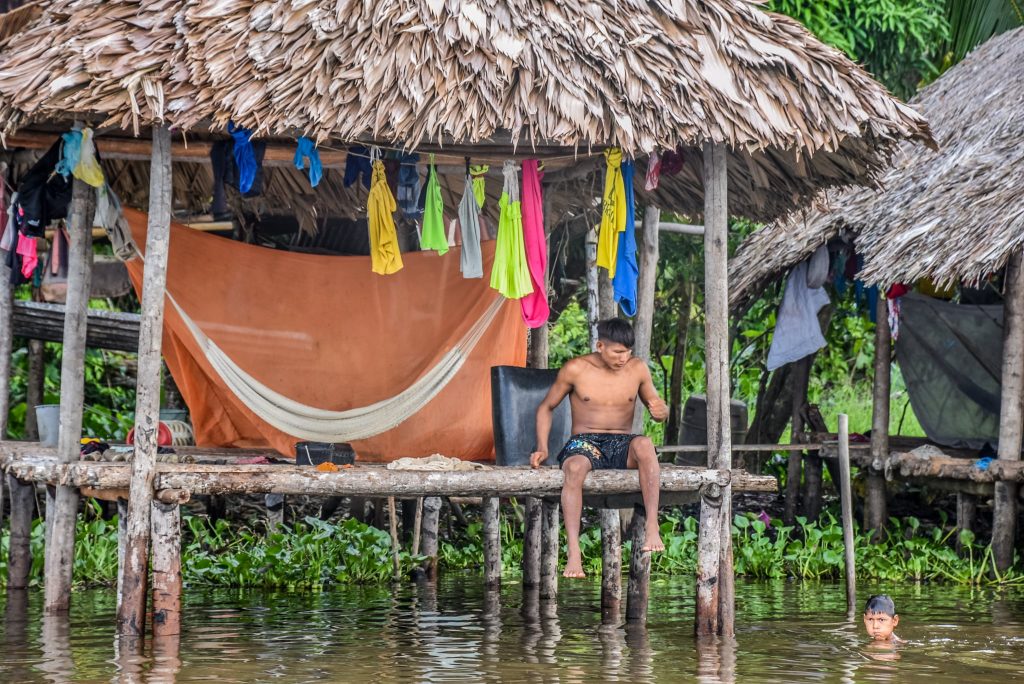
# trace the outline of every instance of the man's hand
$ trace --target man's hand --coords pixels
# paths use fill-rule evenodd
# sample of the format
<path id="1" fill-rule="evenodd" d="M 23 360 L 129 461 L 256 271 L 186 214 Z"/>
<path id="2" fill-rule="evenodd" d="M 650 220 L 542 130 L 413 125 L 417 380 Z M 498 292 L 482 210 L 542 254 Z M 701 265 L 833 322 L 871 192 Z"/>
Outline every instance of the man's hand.
<path id="1" fill-rule="evenodd" d="M 530 461 L 531 468 L 539 468 L 542 463 L 548 459 L 548 453 L 543 451 L 536 451 L 532 453 L 531 452 Z"/>
<path id="2" fill-rule="evenodd" d="M 666 402 L 659 397 L 656 397 L 650 401 L 648 409 L 652 418 L 658 422 L 663 422 L 668 418 L 669 410 Z"/>

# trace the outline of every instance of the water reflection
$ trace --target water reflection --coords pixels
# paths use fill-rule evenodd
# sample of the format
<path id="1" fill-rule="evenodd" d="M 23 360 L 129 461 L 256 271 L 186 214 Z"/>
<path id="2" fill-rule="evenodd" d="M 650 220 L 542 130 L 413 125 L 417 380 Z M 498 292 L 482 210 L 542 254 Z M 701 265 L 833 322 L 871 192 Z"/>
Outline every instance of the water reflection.
<path id="1" fill-rule="evenodd" d="M 894 596 L 902 618 L 899 633 L 910 643 L 897 649 L 871 646 L 857 617 L 848 621 L 842 585 L 740 584 L 737 639 L 694 639 L 692 581 L 663 581 L 653 585 L 649 625 L 603 624 L 598 585 L 568 582 L 556 602 L 508 582 L 502 592 L 485 592 L 477 578 L 450 577 L 438 584 L 346 588 L 318 594 L 191 590 L 186 597 L 181 637 L 133 642 L 113 639 L 114 604 L 111 592 L 76 592 L 70 616 L 42 616 L 41 592 L 12 592 L 5 597 L 0 648 L 0 682 L 109 681 L 165 684 L 210 679 L 219 683 L 286 681 L 459 682 L 549 682 L 556 683 L 697 681 L 712 684 L 740 682 L 868 681 L 1003 682 L 1017 678 L 1024 669 L 1024 594 L 1018 591 L 993 592 L 945 587 L 920 588 L 878 587 Z"/>

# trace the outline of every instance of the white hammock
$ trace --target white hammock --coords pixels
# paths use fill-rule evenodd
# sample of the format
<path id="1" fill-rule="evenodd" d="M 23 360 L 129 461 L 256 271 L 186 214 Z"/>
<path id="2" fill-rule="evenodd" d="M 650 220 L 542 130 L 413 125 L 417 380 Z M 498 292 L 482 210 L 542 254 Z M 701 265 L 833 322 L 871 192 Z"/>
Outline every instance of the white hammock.
<path id="1" fill-rule="evenodd" d="M 500 310 L 505 299 L 497 297 L 480 318 L 453 347 L 432 367 L 401 393 L 370 405 L 343 411 L 332 411 L 304 405 L 269 388 L 241 369 L 217 344 L 207 337 L 169 293 L 169 299 L 182 318 L 211 365 L 233 394 L 266 423 L 285 433 L 305 440 L 327 442 L 346 442 L 368 438 L 393 429 L 420 410 L 444 388 L 458 372 Z"/>

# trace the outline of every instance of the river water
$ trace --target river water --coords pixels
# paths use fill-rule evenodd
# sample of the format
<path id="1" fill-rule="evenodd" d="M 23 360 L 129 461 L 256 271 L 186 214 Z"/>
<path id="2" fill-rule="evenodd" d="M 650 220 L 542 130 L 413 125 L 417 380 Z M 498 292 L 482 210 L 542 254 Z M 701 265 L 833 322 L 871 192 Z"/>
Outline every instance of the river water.
<path id="1" fill-rule="evenodd" d="M 557 603 L 523 594 L 518 585 L 507 583 L 501 594 L 485 593 L 477 576 L 449 576 L 436 588 L 421 586 L 340 588 L 321 593 L 281 593 L 187 589 L 181 638 L 145 644 L 142 655 L 132 655 L 114 640 L 114 594 L 108 590 L 84 591 L 73 595 L 71 619 L 42 616 L 40 591 L 0 598 L 4 614 L 0 643 L 0 682 L 375 682 L 556 682 L 560 683 L 633 682 L 1000 682 L 1024 680 L 1024 591 L 998 591 L 940 586 L 861 587 L 862 592 L 888 591 L 902 617 L 898 634 L 908 643 L 898 648 L 870 648 L 859 620 L 847 620 L 843 586 L 825 583 L 737 583 L 737 634 L 735 640 L 696 640 L 693 635 L 693 582 L 682 579 L 652 581 L 648 628 L 601 625 L 597 583 L 563 581 Z"/>

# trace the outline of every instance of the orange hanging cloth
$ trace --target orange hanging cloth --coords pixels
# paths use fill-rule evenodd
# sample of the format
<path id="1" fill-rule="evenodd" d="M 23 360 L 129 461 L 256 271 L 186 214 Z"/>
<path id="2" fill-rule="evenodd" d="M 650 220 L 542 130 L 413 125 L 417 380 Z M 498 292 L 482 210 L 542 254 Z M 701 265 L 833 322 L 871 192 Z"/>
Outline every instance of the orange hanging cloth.
<path id="1" fill-rule="evenodd" d="M 482 279 L 462 278 L 459 258 L 439 259 L 428 253 L 407 253 L 403 270 L 383 279 L 367 269 L 367 257 L 322 256 L 270 250 L 171 225 L 163 351 L 172 375 L 191 412 L 197 443 L 206 446 L 270 446 L 292 457 L 295 443 L 311 437 L 281 428 L 281 416 L 298 406 L 305 411 L 302 426 L 321 416 L 376 414 L 381 406 L 409 406 L 401 400 L 426 378 L 439 377 L 437 391 L 388 430 L 351 440 L 360 460 L 381 462 L 436 453 L 471 460 L 493 459 L 489 369 L 496 365 L 525 365 L 526 337 L 517 301 L 505 301 Z M 124 210 L 136 245 L 145 246 L 146 214 Z M 141 289 L 144 261 L 138 258 L 126 264 L 137 291 Z M 460 344 L 468 350 L 453 372 L 442 372 Z M 484 268 L 494 263 L 494 241 L 482 244 Z M 265 397 L 280 410 L 267 412 Z"/>

